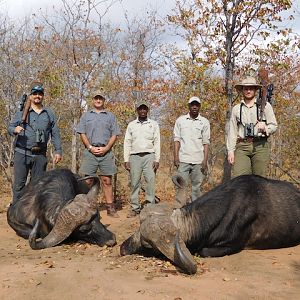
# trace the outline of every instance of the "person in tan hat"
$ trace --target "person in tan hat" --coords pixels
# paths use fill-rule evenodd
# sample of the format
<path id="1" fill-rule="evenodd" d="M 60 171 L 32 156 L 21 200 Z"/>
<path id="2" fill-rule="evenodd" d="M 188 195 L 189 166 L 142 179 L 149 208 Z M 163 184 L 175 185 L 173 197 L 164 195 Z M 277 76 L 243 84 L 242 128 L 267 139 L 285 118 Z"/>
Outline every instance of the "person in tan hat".
<path id="1" fill-rule="evenodd" d="M 186 183 L 190 180 L 192 185 L 192 201 L 195 201 L 201 194 L 201 185 L 207 172 L 208 166 L 208 155 L 210 140 L 210 123 L 206 118 L 200 115 L 201 100 L 198 97 L 194 96 L 188 100 L 189 113 L 181 116 L 176 120 L 173 132 L 174 136 L 174 164 L 177 169 L 177 174 L 182 176 Z"/>
<path id="2" fill-rule="evenodd" d="M 14 172 L 13 195 L 13 202 L 17 202 L 20 197 L 26 184 L 29 173 L 30 173 L 30 180 L 35 180 L 41 177 L 46 170 L 48 161 L 46 155 L 48 142 L 50 138 L 55 150 L 54 161 L 56 165 L 62 158 L 62 150 L 60 133 L 54 111 L 50 108 L 43 105 L 44 95 L 45 91 L 42 83 L 38 81 L 33 81 L 30 86 L 30 94 L 27 99 L 25 106 L 22 110 L 18 111 L 9 125 L 8 130 L 10 135 L 15 136 L 14 151 Z M 23 111 L 27 111 L 25 118 L 23 120 Z M 26 109 L 26 104 L 29 104 L 29 110 Z"/>
<path id="3" fill-rule="evenodd" d="M 243 98 L 240 103 L 234 106 L 232 110 L 229 126 L 229 130 L 226 143 L 228 155 L 228 161 L 233 167 L 232 175 L 235 177 L 246 174 L 254 174 L 266 177 L 270 158 L 270 152 L 268 140 L 268 137 L 276 131 L 277 127 L 277 122 L 271 104 L 267 102 L 264 111 L 262 120 L 259 122 L 260 110 L 260 106 L 257 102 L 257 92 L 261 87 L 261 85 L 257 83 L 254 77 L 249 76 L 244 78 L 241 83 L 236 84 L 235 89 L 241 94 Z"/>
<path id="4" fill-rule="evenodd" d="M 83 159 L 80 168 L 79 173 L 83 175 L 96 175 L 99 168 L 100 172 L 100 177 L 106 202 L 107 215 L 111 217 L 120 217 L 118 216 L 113 197 L 112 177 L 117 171 L 114 155 L 112 151 L 112 148 L 117 139 L 120 134 L 120 130 L 115 115 L 104 108 L 105 98 L 101 93 L 103 91 L 95 91 L 93 98 L 93 108 L 85 112 L 80 119 L 80 121 L 75 131 L 80 134 L 81 139 L 86 149 L 83 154 Z"/>
<path id="5" fill-rule="evenodd" d="M 160 132 L 158 123 L 148 117 L 149 107 L 148 102 L 141 100 L 136 105 L 137 118 L 128 124 L 124 140 L 124 161 L 125 169 L 129 171 L 130 173 L 131 194 L 130 199 L 131 208 L 127 216 L 129 218 L 137 216 L 140 212 L 141 206 L 139 199 L 139 193 L 141 185 L 141 177 L 144 176 L 146 184 L 145 191 L 145 203 L 155 203 L 155 178 L 156 172 L 159 166 L 160 154 Z"/>

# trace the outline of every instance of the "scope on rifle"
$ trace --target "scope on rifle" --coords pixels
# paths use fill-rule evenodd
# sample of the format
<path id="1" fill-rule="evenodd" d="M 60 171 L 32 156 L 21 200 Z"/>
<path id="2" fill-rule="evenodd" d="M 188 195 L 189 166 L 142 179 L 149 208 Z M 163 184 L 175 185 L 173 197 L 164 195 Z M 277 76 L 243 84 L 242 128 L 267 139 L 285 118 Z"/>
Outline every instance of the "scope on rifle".
<path id="1" fill-rule="evenodd" d="M 274 86 L 273 84 L 269 84 L 267 88 L 267 93 L 266 97 L 268 102 L 272 105 L 274 104 L 274 99 L 272 98 L 273 94 Z"/>

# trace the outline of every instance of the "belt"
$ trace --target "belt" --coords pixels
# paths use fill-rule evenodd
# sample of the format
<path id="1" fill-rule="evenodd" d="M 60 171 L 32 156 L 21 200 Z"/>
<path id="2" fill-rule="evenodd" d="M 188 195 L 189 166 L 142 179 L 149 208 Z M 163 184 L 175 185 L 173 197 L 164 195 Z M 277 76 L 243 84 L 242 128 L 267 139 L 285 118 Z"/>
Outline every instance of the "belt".
<path id="1" fill-rule="evenodd" d="M 97 143 L 96 144 L 92 144 L 93 147 L 105 147 L 106 145 L 105 144 Z"/>
<path id="2" fill-rule="evenodd" d="M 267 141 L 267 137 L 252 137 L 240 138 L 241 137 L 237 138 L 237 143 L 245 142 L 246 143 L 261 142 L 265 142 Z"/>
<path id="3" fill-rule="evenodd" d="M 139 153 L 134 153 L 130 155 L 136 155 L 142 157 L 146 155 L 151 154 L 150 152 L 143 152 Z"/>
<path id="4" fill-rule="evenodd" d="M 40 150 L 35 149 L 31 148 L 31 149 L 24 147 L 16 146 L 16 148 L 18 148 L 22 150 L 26 153 L 34 155 L 46 155 L 47 150 L 43 148 L 40 148 Z"/>

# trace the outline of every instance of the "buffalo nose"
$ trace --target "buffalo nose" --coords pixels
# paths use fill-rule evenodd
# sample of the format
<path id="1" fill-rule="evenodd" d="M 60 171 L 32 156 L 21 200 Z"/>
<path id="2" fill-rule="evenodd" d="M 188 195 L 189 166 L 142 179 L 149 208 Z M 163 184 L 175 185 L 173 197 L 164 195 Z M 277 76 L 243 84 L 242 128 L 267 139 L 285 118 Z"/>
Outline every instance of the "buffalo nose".
<path id="1" fill-rule="evenodd" d="M 116 245 L 117 243 L 115 235 L 114 237 L 106 242 L 106 245 L 111 247 Z"/>

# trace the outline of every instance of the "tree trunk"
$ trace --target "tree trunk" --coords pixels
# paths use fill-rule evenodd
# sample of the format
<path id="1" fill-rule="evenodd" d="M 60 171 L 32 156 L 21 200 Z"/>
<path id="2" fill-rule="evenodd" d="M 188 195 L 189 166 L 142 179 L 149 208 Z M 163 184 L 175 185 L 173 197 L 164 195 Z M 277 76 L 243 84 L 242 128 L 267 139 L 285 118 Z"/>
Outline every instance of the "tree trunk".
<path id="1" fill-rule="evenodd" d="M 78 118 L 74 117 L 73 122 L 72 140 L 71 149 L 71 170 L 73 173 L 77 173 L 77 143 L 75 127 L 77 124 L 77 119 Z"/>
<path id="2" fill-rule="evenodd" d="M 232 84 L 233 80 L 234 60 L 234 58 L 232 52 L 232 35 L 228 34 L 226 43 L 227 45 L 227 55 L 225 69 L 225 91 L 227 98 L 227 105 L 228 103 L 226 115 L 225 130 L 225 143 L 227 138 L 229 129 L 229 124 L 231 113 L 233 101 L 233 89 Z M 222 181 L 227 182 L 231 177 L 231 166 L 228 162 L 227 157 L 227 150 L 225 146 L 225 154 L 223 166 L 223 177 Z"/>

